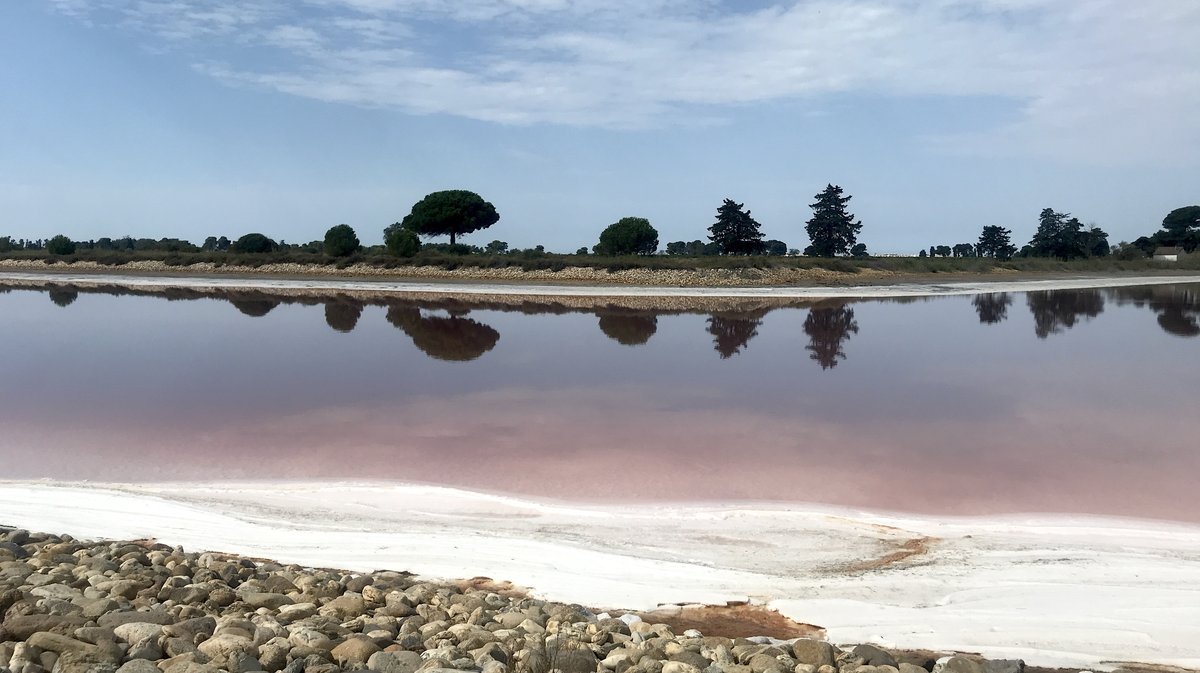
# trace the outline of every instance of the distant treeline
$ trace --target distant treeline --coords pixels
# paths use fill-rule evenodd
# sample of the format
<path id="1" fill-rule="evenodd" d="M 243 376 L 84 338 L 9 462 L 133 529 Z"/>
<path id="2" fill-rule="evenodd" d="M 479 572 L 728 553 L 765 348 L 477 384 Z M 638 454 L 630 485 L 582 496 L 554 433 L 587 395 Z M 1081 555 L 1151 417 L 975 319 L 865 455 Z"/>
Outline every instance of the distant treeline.
<path id="1" fill-rule="evenodd" d="M 603 229 L 593 247 L 581 247 L 572 254 L 549 253 L 540 245 L 527 249 L 513 249 L 499 238 L 481 246 L 459 244 L 457 237 L 494 226 L 501 218 L 494 206 L 473 192 L 462 190 L 433 192 L 414 205 L 406 217 L 383 228 L 383 245 L 362 246 L 356 231 L 349 224 L 338 224 L 326 231 L 325 239 L 293 244 L 253 231 L 233 240 L 225 236 L 209 236 L 200 244 L 176 238 L 102 238 L 84 241 L 58 235 L 47 240 L 0 237 L 0 254 L 31 252 L 64 258 L 83 253 L 102 263 L 116 263 L 138 253 L 163 253 L 176 256 L 169 259 L 184 264 L 182 255 L 209 255 L 200 261 L 223 261 L 231 255 L 274 256 L 274 260 L 320 263 L 316 258 L 342 258 L 379 263 L 381 257 L 403 258 L 453 256 L 514 257 L 527 260 L 555 257 L 574 264 L 584 257 L 645 258 L 660 255 L 691 258 L 782 257 L 861 259 L 870 257 L 866 245 L 857 239 L 864 225 L 848 209 L 849 197 L 840 186 L 829 184 L 809 207 L 814 211 L 804 228 L 811 244 L 801 250 L 776 239 L 764 239 L 760 224 L 742 204 L 726 198 L 718 208 L 706 239 L 668 242 L 660 251 L 659 234 L 645 217 L 624 217 Z M 1028 243 L 1019 248 L 1013 243 L 1011 230 L 998 225 L 983 225 L 977 241 L 931 246 L 918 252 L 921 258 L 978 258 L 1006 261 L 1016 258 L 1043 258 L 1064 261 L 1115 256 L 1127 262 L 1151 256 L 1159 247 L 1178 248 L 1190 254 L 1200 245 L 1200 205 L 1174 209 L 1163 218 L 1161 230 L 1128 243 L 1110 245 L 1107 232 L 1095 225 L 1086 225 L 1078 218 L 1048 207 L 1041 211 L 1036 232 Z M 449 244 L 430 244 L 420 239 L 449 236 Z"/>

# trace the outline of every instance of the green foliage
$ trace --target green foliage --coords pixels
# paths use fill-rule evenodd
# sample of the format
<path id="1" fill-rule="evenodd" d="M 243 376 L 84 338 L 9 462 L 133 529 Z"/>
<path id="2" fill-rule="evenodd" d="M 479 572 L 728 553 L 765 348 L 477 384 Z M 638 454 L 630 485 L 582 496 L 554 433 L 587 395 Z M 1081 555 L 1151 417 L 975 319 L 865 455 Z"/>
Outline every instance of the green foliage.
<path id="1" fill-rule="evenodd" d="M 1011 231 L 997 225 L 986 225 L 982 229 L 977 246 L 978 256 L 1006 260 L 1010 259 L 1017 251 L 1011 242 Z"/>
<path id="2" fill-rule="evenodd" d="M 760 224 L 752 218 L 750 211 L 743 210 L 744 204 L 737 203 L 730 199 L 724 199 L 723 203 L 718 209 L 716 222 L 707 229 L 711 232 L 709 238 L 716 247 L 717 254 L 730 255 L 741 255 L 758 254 L 763 251 L 763 235 L 760 230 Z"/>
<path id="3" fill-rule="evenodd" d="M 499 254 L 503 254 L 507 252 L 509 248 L 509 244 L 506 242 L 498 240 L 493 240 L 485 246 L 486 253 L 494 255 Z"/>
<path id="4" fill-rule="evenodd" d="M 331 227 L 325 234 L 323 245 L 324 252 L 328 255 L 335 257 L 341 257 L 348 256 L 358 251 L 360 242 L 352 227 L 346 224 L 341 224 Z"/>
<path id="5" fill-rule="evenodd" d="M 857 243 L 850 248 L 850 255 L 854 257 L 864 257 L 868 256 L 867 248 L 865 244 L 861 243 Z"/>
<path id="6" fill-rule="evenodd" d="M 76 251 L 76 243 L 64 235 L 60 234 L 51 238 L 46 244 L 46 250 L 52 255 L 62 256 L 63 255 L 73 255 Z"/>
<path id="7" fill-rule="evenodd" d="M 252 254 L 260 254 L 269 253 L 275 250 L 277 246 L 276 242 L 260 233 L 250 233 L 241 237 L 230 246 L 230 250 L 237 253 Z"/>
<path id="8" fill-rule="evenodd" d="M 14 242 L 10 236 L 0 237 L 0 253 L 4 253 L 11 252 L 14 248 Z"/>
<path id="9" fill-rule="evenodd" d="M 1192 231 L 1200 228 L 1200 205 L 1193 205 L 1174 209 L 1165 216 L 1162 225 L 1163 229 L 1178 238 L 1182 238 Z"/>
<path id="10" fill-rule="evenodd" d="M 765 254 L 773 256 L 785 256 L 788 252 L 787 245 L 783 242 L 775 239 L 771 239 L 764 242 L 764 250 Z"/>
<path id="11" fill-rule="evenodd" d="M 1028 246 L 1023 252 L 1029 256 L 1042 257 L 1052 257 L 1064 260 L 1106 256 L 1109 252 L 1106 232 L 1095 226 L 1085 230 L 1082 222 L 1066 213 L 1060 213 L 1046 207 L 1039 216 L 1039 226 Z"/>
<path id="12" fill-rule="evenodd" d="M 490 227 L 500 219 L 494 206 L 473 192 L 465 190 L 447 190 L 431 193 L 414 205 L 410 214 L 405 217 L 402 223 L 404 227 L 425 236 L 438 236 L 449 235 L 451 244 L 455 244 L 457 236 Z"/>
<path id="13" fill-rule="evenodd" d="M 862 225 L 848 210 L 847 205 L 852 196 L 842 196 L 844 190 L 839 186 L 828 184 L 825 190 L 815 196 L 816 202 L 810 205 L 814 213 L 805 228 L 812 242 L 805 250 L 804 254 L 809 256 L 832 257 L 838 254 L 848 254 L 857 241 Z"/>
<path id="14" fill-rule="evenodd" d="M 575 253 L 578 256 L 585 256 L 589 254 L 589 249 L 585 246 L 584 246 L 577 249 Z"/>
<path id="15" fill-rule="evenodd" d="M 421 250 L 421 244 L 418 235 L 412 230 L 405 227 L 400 223 L 395 223 L 385 229 L 384 235 L 385 247 L 389 253 L 398 257 L 407 258 L 413 257 Z"/>
<path id="16" fill-rule="evenodd" d="M 658 233 L 647 219 L 639 217 L 624 217 L 617 222 L 606 227 L 600 235 L 599 242 L 595 247 L 596 254 L 613 256 L 622 255 L 653 255 L 657 250 L 659 242 Z"/>

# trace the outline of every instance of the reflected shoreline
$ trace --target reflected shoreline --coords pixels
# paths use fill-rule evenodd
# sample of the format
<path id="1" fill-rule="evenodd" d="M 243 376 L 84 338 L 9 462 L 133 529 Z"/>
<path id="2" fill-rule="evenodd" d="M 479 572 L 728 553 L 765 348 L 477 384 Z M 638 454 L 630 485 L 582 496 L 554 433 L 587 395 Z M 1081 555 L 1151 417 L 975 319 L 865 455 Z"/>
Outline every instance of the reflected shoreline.
<path id="1" fill-rule="evenodd" d="M 771 311 L 790 309 L 808 309 L 803 329 L 810 342 L 804 348 L 822 370 L 830 370 L 849 358 L 844 346 L 861 329 L 852 306 L 857 303 L 908 303 L 930 301 L 936 297 L 920 297 L 807 300 L 747 300 L 724 309 L 676 308 L 637 308 L 615 304 L 573 306 L 554 299 L 541 301 L 488 297 L 375 297 L 367 299 L 347 294 L 292 294 L 250 289 L 162 287 L 144 288 L 100 284 L 50 283 L 35 284 L 0 282 L 0 294 L 15 291 L 45 292 L 53 304 L 67 309 L 83 294 L 150 297 L 171 301 L 215 300 L 228 302 L 246 317 L 262 318 L 281 305 L 322 306 L 326 324 L 336 333 L 353 333 L 367 305 L 386 308 L 386 320 L 411 338 L 415 346 L 431 358 L 459 362 L 474 360 L 493 349 L 502 337 L 495 328 L 470 315 L 472 311 L 516 312 L 527 315 L 593 314 L 600 331 L 608 338 L 626 347 L 646 346 L 657 332 L 660 317 L 676 315 L 707 315 L 706 330 L 720 359 L 730 359 L 746 351 Z M 1023 293 L 1027 307 L 1033 317 L 1035 335 L 1041 341 L 1099 317 L 1104 311 L 1107 301 L 1147 309 L 1156 314 L 1159 327 L 1168 334 L 1186 338 L 1200 336 L 1200 283 L 1183 285 L 1157 285 L 1071 290 L 1042 290 Z M 998 325 L 1008 320 L 1015 293 L 1000 292 L 975 295 L 971 302 L 981 325 Z"/>

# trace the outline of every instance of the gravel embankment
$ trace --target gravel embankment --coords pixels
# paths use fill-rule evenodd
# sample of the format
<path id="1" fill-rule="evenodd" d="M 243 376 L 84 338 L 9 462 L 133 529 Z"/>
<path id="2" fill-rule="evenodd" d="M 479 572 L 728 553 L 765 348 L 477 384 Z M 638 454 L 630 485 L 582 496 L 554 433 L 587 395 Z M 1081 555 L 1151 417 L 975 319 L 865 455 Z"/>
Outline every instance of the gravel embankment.
<path id="1" fill-rule="evenodd" d="M 629 613 L 616 617 L 582 607 L 533 599 L 491 582 L 434 583 L 403 572 L 380 571 L 369 574 L 309 568 L 218 553 L 190 553 L 150 541 L 84 542 L 73 538 L 0 528 L 0 671 L 15 673 L 199 673 L 269 671 L 316 673 L 369 670 L 384 673 L 509 673 L 927 673 L 1024 673 L 1024 662 L 887 651 L 867 644 L 843 649 L 817 639 L 730 638 L 690 629 L 676 634 L 667 624 L 649 622 Z"/>

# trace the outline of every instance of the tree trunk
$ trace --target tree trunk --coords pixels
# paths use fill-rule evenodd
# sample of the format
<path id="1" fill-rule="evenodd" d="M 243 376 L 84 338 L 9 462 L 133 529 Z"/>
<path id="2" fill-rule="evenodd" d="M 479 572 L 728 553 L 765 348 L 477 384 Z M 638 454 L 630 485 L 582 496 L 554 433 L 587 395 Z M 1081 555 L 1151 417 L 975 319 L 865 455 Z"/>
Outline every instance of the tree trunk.
<path id="1" fill-rule="evenodd" d="M 455 244 L 456 240 L 455 232 L 451 230 L 450 235 L 450 243 L 452 246 Z"/>

